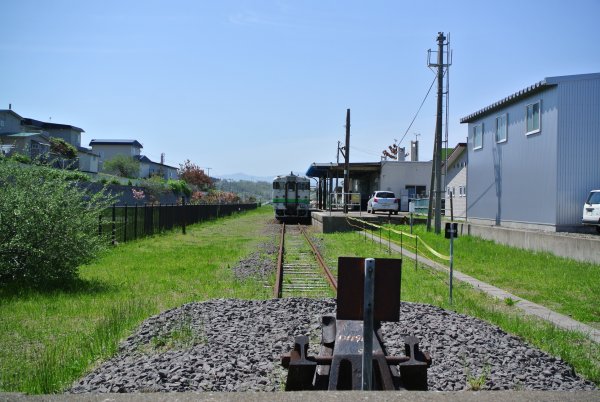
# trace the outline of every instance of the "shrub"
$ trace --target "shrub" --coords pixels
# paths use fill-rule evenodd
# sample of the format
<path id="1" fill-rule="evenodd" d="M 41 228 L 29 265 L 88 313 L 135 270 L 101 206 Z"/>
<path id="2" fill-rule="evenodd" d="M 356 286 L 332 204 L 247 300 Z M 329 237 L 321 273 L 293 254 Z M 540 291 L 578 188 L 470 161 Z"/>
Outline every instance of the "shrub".
<path id="1" fill-rule="evenodd" d="M 29 285 L 40 286 L 53 282 L 60 282 L 73 279 L 77 276 L 78 267 L 93 260 L 108 244 L 107 239 L 98 236 L 98 222 L 101 212 L 107 208 L 113 200 L 103 192 L 92 194 L 78 187 L 76 182 L 70 180 L 68 173 L 44 167 L 22 167 L 15 163 L 0 163 L 0 284 L 18 281 Z"/>
<path id="2" fill-rule="evenodd" d="M 150 203 L 158 202 L 161 195 L 169 191 L 165 180 L 157 176 L 153 176 L 149 178 L 142 181 L 139 186 L 144 188 L 145 192 L 147 198 Z"/>
<path id="3" fill-rule="evenodd" d="M 190 188 L 187 183 L 183 180 L 173 180 L 171 179 L 167 181 L 167 185 L 169 186 L 172 191 L 178 194 L 183 194 L 189 197 L 190 196 L 192 192 Z"/>
<path id="4" fill-rule="evenodd" d="M 116 155 L 111 159 L 104 162 L 103 166 L 103 170 L 106 172 L 118 175 L 119 176 L 129 178 L 134 178 L 138 177 L 140 170 L 140 162 L 132 157 L 124 155 Z"/>
<path id="5" fill-rule="evenodd" d="M 23 163 L 26 164 L 31 164 L 32 162 L 30 157 L 26 155 L 16 152 L 10 156 L 11 159 L 17 162 Z"/>
<path id="6" fill-rule="evenodd" d="M 77 149 L 72 145 L 65 141 L 64 139 L 55 137 L 50 137 L 50 146 L 51 152 L 54 152 L 67 159 L 74 159 L 77 155 Z"/>
<path id="7" fill-rule="evenodd" d="M 196 186 L 201 189 L 208 189 L 214 187 L 213 181 L 209 176 L 204 173 L 204 169 L 193 163 L 188 159 L 184 164 L 180 164 L 180 169 L 178 169 L 178 173 L 180 178 L 186 182 L 192 185 Z"/>

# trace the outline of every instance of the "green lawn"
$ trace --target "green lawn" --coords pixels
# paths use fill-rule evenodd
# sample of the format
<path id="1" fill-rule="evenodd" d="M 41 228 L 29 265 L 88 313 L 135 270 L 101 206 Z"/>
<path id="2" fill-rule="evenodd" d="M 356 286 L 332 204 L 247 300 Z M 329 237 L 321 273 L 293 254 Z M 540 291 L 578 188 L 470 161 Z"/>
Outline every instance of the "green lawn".
<path id="1" fill-rule="evenodd" d="M 255 211 L 188 227 L 187 235 L 175 232 L 118 245 L 93 264 L 81 268 L 81 280 L 65 289 L 43 292 L 19 289 L 0 288 L 0 391 L 38 393 L 59 392 L 97 364 L 115 353 L 119 341 L 130 334 L 142 321 L 150 316 L 185 303 L 213 298 L 271 298 L 272 289 L 264 287 L 262 280 L 235 281 L 231 268 L 243 257 L 256 250 L 258 244 L 276 239 L 264 231 L 264 223 L 272 217 L 272 208 L 266 207 Z M 433 304 L 487 320 L 572 364 L 578 372 L 600 384 L 600 348 L 582 336 L 571 332 L 558 330 L 543 321 L 522 318 L 515 307 L 492 299 L 464 284 L 457 283 L 453 306 L 448 304 L 446 275 L 423 268 L 415 269 L 412 262 L 405 258 L 401 299 Z M 336 267 L 338 255 L 370 257 L 387 256 L 384 248 L 353 233 L 315 234 L 331 267 Z"/>
<path id="2" fill-rule="evenodd" d="M 573 366 L 578 373 L 600 385 L 600 346 L 582 334 L 558 329 L 552 325 L 539 319 L 526 317 L 515 306 L 511 306 L 504 302 L 490 297 L 462 282 L 454 281 L 453 304 L 449 304 L 448 277 L 447 273 L 432 270 L 421 264 L 415 269 L 414 261 L 405 257 L 403 261 L 401 300 L 432 304 L 443 308 L 479 318 L 497 325 L 507 332 L 517 335 L 539 348 L 555 356 L 559 356 Z M 314 234 L 322 245 L 328 266 L 336 267 L 338 256 L 348 256 L 394 258 L 399 258 L 399 254 L 388 254 L 385 242 L 381 245 L 355 233 L 335 233 L 331 234 Z M 589 297 L 595 298 L 597 294 Z"/>
<path id="3" fill-rule="evenodd" d="M 470 236 L 462 236 L 454 240 L 454 269 L 469 275 L 526 299 L 545 306 L 552 310 L 562 313 L 596 328 L 600 328 L 600 265 L 572 260 L 555 256 L 546 252 L 533 252 L 497 244 L 493 242 Z M 437 235 L 432 232 L 426 232 L 424 225 L 416 225 L 413 229 L 426 243 L 442 254 L 449 255 L 449 239 L 445 239 L 443 234 Z M 409 233 L 411 227 L 402 225 L 393 225 L 394 229 Z M 437 259 L 426 253 L 427 257 L 444 263 L 448 267 L 448 262 Z M 391 238 L 399 238 L 394 233 Z M 386 230 L 382 236 L 387 237 Z"/>
<path id="4" fill-rule="evenodd" d="M 232 298 L 269 298 L 272 292 L 262 284 L 252 280 L 241 282 L 235 280 L 229 267 L 255 249 L 258 243 L 268 241 L 263 229 L 264 220 L 271 217 L 272 209 L 267 207 L 240 215 L 188 227 L 186 236 L 176 232 L 119 245 L 93 264 L 81 268 L 81 281 L 67 289 L 41 292 L 0 288 L 0 391 L 13 391 L 33 393 L 56 392 L 68 385 L 98 361 L 107 358 L 115 352 L 119 339 L 125 337 L 143 320 L 162 311 L 189 302 L 221 297 Z"/>

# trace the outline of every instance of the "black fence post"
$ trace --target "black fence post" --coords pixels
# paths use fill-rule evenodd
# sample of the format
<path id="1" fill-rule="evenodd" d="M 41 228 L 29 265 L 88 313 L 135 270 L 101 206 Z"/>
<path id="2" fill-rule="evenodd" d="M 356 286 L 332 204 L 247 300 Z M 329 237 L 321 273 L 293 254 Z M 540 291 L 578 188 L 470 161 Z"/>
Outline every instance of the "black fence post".
<path id="1" fill-rule="evenodd" d="M 112 238 L 111 242 L 113 246 L 114 245 L 116 244 L 116 204 L 113 203 L 112 208 L 112 233 L 111 238 Z"/>
<path id="2" fill-rule="evenodd" d="M 102 213 L 99 214 L 98 229 L 98 235 L 101 236 L 102 234 Z"/>
<path id="3" fill-rule="evenodd" d="M 134 240 L 137 239 L 137 235 L 138 217 L 138 205 L 136 201 L 134 209 Z"/>
<path id="4" fill-rule="evenodd" d="M 127 242 L 127 235 L 128 217 L 128 208 L 127 203 L 125 203 L 124 208 L 124 227 L 123 242 Z"/>
<path id="5" fill-rule="evenodd" d="M 182 230 L 182 234 L 186 235 L 186 211 L 185 198 L 186 197 L 182 196 L 181 211 L 181 220 Z"/>

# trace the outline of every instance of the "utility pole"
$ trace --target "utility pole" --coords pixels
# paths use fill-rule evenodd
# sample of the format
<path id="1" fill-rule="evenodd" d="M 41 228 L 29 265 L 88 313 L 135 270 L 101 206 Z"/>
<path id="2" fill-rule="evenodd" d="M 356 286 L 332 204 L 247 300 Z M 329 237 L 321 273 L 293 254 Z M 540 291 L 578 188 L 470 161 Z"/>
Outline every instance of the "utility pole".
<path id="1" fill-rule="evenodd" d="M 437 77 L 438 85 L 437 104 L 436 123 L 434 149 L 433 167 L 432 176 L 432 184 L 435 179 L 435 191 L 432 186 L 430 190 L 430 199 L 427 223 L 427 229 L 430 230 L 431 226 L 431 206 L 432 196 L 431 192 L 434 191 L 435 199 L 435 233 L 438 234 L 441 232 L 441 197 L 442 191 L 441 172 L 442 150 L 442 133 L 444 84 L 443 86 L 444 67 L 450 64 L 444 64 L 444 47 L 446 38 L 442 32 L 438 32 L 437 43 L 438 41 L 437 64 L 429 63 L 430 67 L 434 66 L 437 67 Z"/>
<path id="2" fill-rule="evenodd" d="M 346 130 L 345 151 L 344 154 L 345 159 L 344 174 L 344 214 L 348 214 L 348 204 L 349 182 L 349 160 L 350 138 L 350 109 L 347 109 L 346 124 Z"/>

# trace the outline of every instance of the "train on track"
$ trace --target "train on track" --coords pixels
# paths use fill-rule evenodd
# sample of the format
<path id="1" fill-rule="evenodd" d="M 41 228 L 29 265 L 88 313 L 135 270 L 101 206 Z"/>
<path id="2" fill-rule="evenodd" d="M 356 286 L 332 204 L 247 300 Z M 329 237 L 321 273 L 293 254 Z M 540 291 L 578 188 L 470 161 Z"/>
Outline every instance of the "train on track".
<path id="1" fill-rule="evenodd" d="M 278 221 L 291 220 L 306 220 L 310 219 L 310 181 L 307 177 L 291 174 L 287 175 L 281 175 L 274 178 L 273 182 L 272 201 L 275 213 L 275 217 Z"/>

